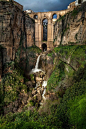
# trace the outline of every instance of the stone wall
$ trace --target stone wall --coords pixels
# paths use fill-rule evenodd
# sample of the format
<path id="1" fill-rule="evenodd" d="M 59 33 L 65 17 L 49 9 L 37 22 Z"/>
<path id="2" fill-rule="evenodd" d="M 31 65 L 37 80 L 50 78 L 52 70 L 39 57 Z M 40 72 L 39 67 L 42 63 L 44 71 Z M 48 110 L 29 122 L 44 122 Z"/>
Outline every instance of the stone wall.
<path id="1" fill-rule="evenodd" d="M 66 44 L 85 44 L 86 42 L 86 3 L 83 3 L 81 6 L 73 10 L 72 12 L 68 13 L 56 21 L 56 22 L 54 26 L 54 47 L 59 45 L 61 44 L 65 45 Z"/>

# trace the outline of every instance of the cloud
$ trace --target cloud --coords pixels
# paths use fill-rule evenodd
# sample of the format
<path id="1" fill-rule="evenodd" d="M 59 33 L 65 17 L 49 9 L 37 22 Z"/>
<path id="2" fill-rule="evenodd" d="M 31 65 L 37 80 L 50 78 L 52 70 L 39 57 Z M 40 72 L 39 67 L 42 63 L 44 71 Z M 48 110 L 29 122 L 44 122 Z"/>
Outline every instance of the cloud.
<path id="1" fill-rule="evenodd" d="M 14 0 L 17 2 L 21 4 L 22 6 L 23 4 L 24 10 L 26 10 L 30 9 L 37 12 L 52 11 L 57 11 L 67 9 L 67 7 L 70 3 L 74 1 L 75 0 L 65 0 L 65 2 L 62 1 L 64 0 Z"/>

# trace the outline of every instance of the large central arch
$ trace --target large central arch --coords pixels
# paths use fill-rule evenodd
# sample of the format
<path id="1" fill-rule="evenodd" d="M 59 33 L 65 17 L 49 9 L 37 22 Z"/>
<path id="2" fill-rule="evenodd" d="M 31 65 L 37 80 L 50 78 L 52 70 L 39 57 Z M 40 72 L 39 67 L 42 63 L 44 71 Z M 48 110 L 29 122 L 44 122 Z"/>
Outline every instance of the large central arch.
<path id="1" fill-rule="evenodd" d="M 48 26 L 47 28 L 48 24 L 48 20 L 47 19 L 43 19 L 42 22 L 42 41 L 47 41 L 47 34 Z"/>

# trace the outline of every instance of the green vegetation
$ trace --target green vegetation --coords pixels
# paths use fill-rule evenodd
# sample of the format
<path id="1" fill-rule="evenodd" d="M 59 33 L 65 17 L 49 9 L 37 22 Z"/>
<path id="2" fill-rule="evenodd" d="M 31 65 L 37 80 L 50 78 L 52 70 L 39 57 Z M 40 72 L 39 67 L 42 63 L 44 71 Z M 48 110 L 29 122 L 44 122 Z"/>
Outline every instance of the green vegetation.
<path id="1" fill-rule="evenodd" d="M 48 81 L 47 90 L 51 90 L 50 91 L 53 89 L 54 90 L 57 86 L 58 88 L 63 80 L 65 84 L 66 78 L 68 78 L 67 81 L 70 77 L 71 80 L 72 78 L 74 75 L 74 74 L 79 67 L 82 68 L 84 68 L 86 61 L 86 46 L 82 45 L 82 46 L 71 45 L 69 46 L 61 46 L 54 48 L 54 53 L 56 53 L 59 59 L 58 59 L 57 63 L 55 62 L 54 61 L 55 65 L 54 69 Z M 53 52 L 49 53 L 48 56 L 51 56 L 52 58 Z M 69 61 L 69 65 L 68 63 Z"/>
<path id="2" fill-rule="evenodd" d="M 24 90 L 26 93 L 27 91 L 27 87 L 24 83 L 23 85 L 24 79 L 24 78 L 16 69 L 12 71 L 12 73 L 5 74 L 5 77 L 4 75 L 3 80 L 1 84 L 0 85 L 0 89 L 3 96 L 3 102 L 8 104 L 9 103 L 17 99 L 18 98 L 18 94 L 23 91 L 21 90 Z"/>
<path id="3" fill-rule="evenodd" d="M 36 95 L 33 100 L 30 100 L 28 104 L 26 106 L 21 113 L 17 112 L 18 113 L 9 113 L 6 115 L 4 115 L 4 107 L 13 102 L 19 98 L 19 94 L 22 93 L 29 94 L 30 98 L 32 96 L 31 91 L 32 87 L 26 86 L 25 83 L 29 81 L 24 76 L 24 70 L 33 69 L 33 62 L 35 62 L 36 57 L 36 53 L 39 54 L 42 52 L 38 47 L 34 45 L 26 49 L 23 46 L 24 35 L 22 36 L 21 37 L 20 46 L 17 51 L 16 54 L 16 58 L 15 60 L 5 64 L 3 67 L 5 70 L 3 76 L 2 82 L 0 84 L 0 129 L 86 129 L 86 46 L 84 45 L 81 46 L 77 45 L 73 45 L 71 44 L 75 44 L 71 41 L 69 46 L 66 45 L 64 46 L 61 45 L 48 53 L 47 56 L 51 56 L 49 57 L 53 60 L 52 62 L 54 66 L 50 77 L 48 81 L 47 88 L 47 93 L 49 93 L 54 92 L 55 98 L 52 97 L 52 94 L 48 94 L 51 95 L 49 100 L 44 103 L 44 105 L 38 112 L 38 107 L 37 102 L 34 102 L 34 99 L 36 99 Z M 63 20 L 62 21 L 63 23 L 65 19 L 67 20 L 69 13 L 72 17 L 72 21 L 76 17 L 79 12 L 79 11 L 84 10 L 86 9 L 84 4 L 82 8 L 78 8 L 67 14 L 63 16 L 59 19 L 57 21 Z M 69 28 L 68 25 L 62 23 L 64 29 L 62 35 L 62 37 Z M 34 79 L 34 75 L 31 74 L 29 78 L 32 82 Z M 30 109 L 29 111 L 29 106 L 33 106 L 31 108 L 35 107 L 35 108 L 32 112 Z M 24 64 L 25 68 L 24 69 L 21 67 L 20 64 Z M 75 38 L 77 40 L 78 33 L 77 35 L 76 33 Z M 53 43 L 57 40 L 56 36 Z M 29 68 L 30 66 L 30 69 L 26 69 Z M 4 1 L 3 4 L 5 3 Z"/>
<path id="4" fill-rule="evenodd" d="M 40 109 L 40 114 L 35 107 L 34 111 L 28 110 L 24 110 L 23 112 L 19 113 L 10 113 L 5 116 L 0 116 L 0 128 L 3 129 L 29 129 L 27 128 L 34 129 L 85 129 L 86 127 L 86 110 L 85 112 L 86 106 L 86 46 L 82 45 L 82 46 L 75 45 L 71 45 L 69 46 L 60 46 L 49 53 L 48 56 L 50 56 L 55 59 L 54 54 L 55 52 L 58 57 L 55 61 L 54 60 L 55 65 L 54 69 L 48 81 L 47 90 L 54 91 L 55 91 L 55 95 L 59 98 L 58 99 L 51 101 L 53 100 L 48 100 L 42 109 Z M 10 73 L 7 75 L 5 75 L 3 79 L 4 79 L 2 84 L 0 84 L 0 102 L 4 102 L 0 104 L 0 105 L 3 109 L 2 105 L 8 102 L 8 103 L 15 100 L 16 99 L 19 92 L 23 89 L 27 92 L 27 88 L 25 84 L 23 84 L 24 77 L 22 75 L 17 69 L 14 69 L 12 73 Z M 67 80 L 69 79 L 73 80 L 71 84 L 69 85 L 68 81 L 67 84 L 66 82 L 66 78 Z M 8 67 L 13 66 L 14 66 L 14 62 L 7 64 Z M 30 104 L 31 105 L 33 106 L 36 105 L 31 99 Z M 63 89 L 65 82 L 67 85 L 67 89 Z M 10 88 L 4 92 L 3 87 L 3 85 L 6 89 Z M 58 92 L 55 90 L 61 86 L 59 91 Z M 70 56 L 70 60 L 68 65 L 67 61 L 69 58 Z M 31 75 L 31 80 L 33 80 L 33 75 Z M 73 67 L 78 70 L 75 70 L 71 67 Z M 3 98 L 3 92 L 5 93 Z M 14 93 L 13 91 L 15 91 L 15 95 Z M 10 97 L 10 101 L 9 100 Z"/>
<path id="5" fill-rule="evenodd" d="M 63 55 L 66 59 L 73 53 L 73 50 L 74 52 L 76 47 L 78 46 L 73 45 L 71 45 L 67 46 L 69 45 L 64 46 L 60 45 L 59 47 L 54 48 L 55 53 L 60 54 L 62 58 Z"/>
<path id="6" fill-rule="evenodd" d="M 40 48 L 35 45 L 32 46 L 27 48 L 29 52 L 38 53 L 39 55 L 42 51 Z"/>
<path id="7" fill-rule="evenodd" d="M 34 75 L 32 74 L 30 76 L 32 82 L 34 79 Z"/>
<path id="8" fill-rule="evenodd" d="M 63 36 L 67 30 L 71 28 L 68 27 L 64 29 L 62 33 Z"/>
<path id="9" fill-rule="evenodd" d="M 65 15 L 64 15 L 60 17 L 56 22 L 62 20 L 67 16 Z"/>
<path id="10" fill-rule="evenodd" d="M 51 52 L 50 52 L 46 55 L 49 56 L 53 57 L 54 53 L 53 51 Z"/>
<path id="11" fill-rule="evenodd" d="M 86 106 L 85 101 L 86 103 L 86 81 L 81 79 L 79 82 L 74 83 L 74 85 L 68 88 L 65 93 L 62 99 L 61 99 L 59 104 L 55 104 L 50 106 L 48 104 L 48 111 L 50 110 L 50 112 L 46 112 L 47 113 L 41 112 L 41 116 L 35 109 L 32 113 L 32 111 L 27 111 L 27 110 L 24 112 L 12 114 L 8 114 L 4 117 L 1 117 L 0 120 L 0 128 L 5 129 L 5 128 L 8 129 L 8 128 L 12 129 L 24 129 L 26 128 L 37 129 L 41 128 L 40 129 L 73 129 L 73 128 L 80 129 L 85 129 L 86 125 L 85 120 L 86 112 L 85 110 Z M 85 77 L 84 79 L 86 79 Z"/>
<path id="12" fill-rule="evenodd" d="M 51 75 L 48 81 L 47 88 L 47 90 L 51 90 L 56 88 L 57 85 L 58 87 L 58 83 L 63 80 L 64 76 L 64 63 L 61 61 L 60 61 Z"/>
<path id="13" fill-rule="evenodd" d="M 79 11 L 76 9 L 74 9 L 71 14 L 71 15 L 75 17 L 77 15 Z"/>

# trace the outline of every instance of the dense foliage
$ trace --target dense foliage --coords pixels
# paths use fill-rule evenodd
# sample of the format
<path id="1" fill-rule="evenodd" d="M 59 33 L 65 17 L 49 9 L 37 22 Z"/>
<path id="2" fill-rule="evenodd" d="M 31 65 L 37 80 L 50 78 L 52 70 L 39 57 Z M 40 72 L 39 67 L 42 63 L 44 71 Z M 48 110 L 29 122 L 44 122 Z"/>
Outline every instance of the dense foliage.
<path id="1" fill-rule="evenodd" d="M 68 128 L 73 129 L 73 128 L 80 129 L 85 129 L 86 125 L 85 121 L 86 111 L 85 112 L 86 104 L 86 91 L 86 81 L 81 79 L 81 81 L 79 82 L 74 83 L 74 85 L 68 88 L 63 97 L 61 100 L 60 104 L 52 105 L 51 107 L 48 105 L 51 111 L 51 113 L 47 114 L 42 112 L 41 115 L 35 110 L 33 112 L 31 111 L 26 111 L 21 113 L 13 114 L 6 115 L 6 117 L 1 117 L 0 120 L 0 128 L 4 129 L 6 128 L 15 129 L 19 128 L 18 129 L 22 128 L 23 129 L 27 128 L 36 129 L 42 128 L 42 129 L 46 128 L 47 129 L 66 129 Z"/>
<path id="2" fill-rule="evenodd" d="M 28 47 L 28 52 L 32 52 L 40 54 L 42 51 L 42 50 L 35 45 L 34 45 L 30 47 Z"/>
<path id="3" fill-rule="evenodd" d="M 59 58 L 58 61 L 54 62 L 55 63 L 55 67 L 48 82 L 48 90 L 54 89 L 59 86 L 59 84 L 63 85 L 64 87 L 64 83 L 61 83 L 66 79 L 70 79 L 71 77 L 73 81 L 69 87 L 69 83 L 67 83 L 67 87 L 64 94 L 62 96 L 58 96 L 58 100 L 48 100 L 42 109 L 41 108 L 39 113 L 36 108 L 34 111 L 26 110 L 20 113 L 10 113 L 5 116 L 1 116 L 0 119 L 0 128 L 3 129 L 50 129 L 85 129 L 86 127 L 86 101 L 86 46 L 61 46 L 59 47 L 54 49 L 53 54 L 56 53 Z M 16 88 L 16 92 L 23 89 L 23 88 L 26 89 L 26 87 L 23 83 L 22 81 L 23 77 L 17 70 L 13 70 L 13 73 L 5 76 L 4 79 L 3 84 L 4 82 L 4 87 L 9 88 L 9 86 L 13 88 L 13 90 L 14 92 Z M 9 91 L 14 98 L 15 96 L 15 94 L 9 90 L 5 92 L 7 96 Z M 4 99 L 1 97 L 3 92 L 0 89 L 0 102 Z M 69 57 L 70 55 L 70 61 L 68 65 L 67 60 Z M 32 79 L 33 81 L 33 77 L 31 74 Z M 45 107 L 46 111 L 43 110 Z M 6 97 L 9 98 L 9 96 Z M 1 89 L 1 85 L 0 87 Z"/>
<path id="4" fill-rule="evenodd" d="M 59 86 L 61 86 L 58 84 L 62 83 L 63 79 L 65 82 L 66 78 L 68 80 L 69 78 L 72 79 L 77 70 L 82 69 L 80 68 L 84 68 L 86 61 L 86 46 L 82 45 L 82 46 L 74 45 L 72 45 L 68 46 L 60 46 L 53 49 L 55 50 L 47 55 L 52 57 L 53 54 L 56 53 L 58 58 L 57 59 L 54 63 L 55 63 L 55 67 L 48 81 L 47 89 L 49 90 L 54 89 Z"/>

